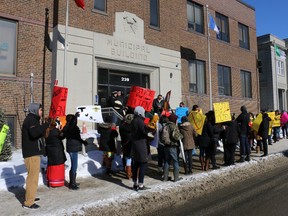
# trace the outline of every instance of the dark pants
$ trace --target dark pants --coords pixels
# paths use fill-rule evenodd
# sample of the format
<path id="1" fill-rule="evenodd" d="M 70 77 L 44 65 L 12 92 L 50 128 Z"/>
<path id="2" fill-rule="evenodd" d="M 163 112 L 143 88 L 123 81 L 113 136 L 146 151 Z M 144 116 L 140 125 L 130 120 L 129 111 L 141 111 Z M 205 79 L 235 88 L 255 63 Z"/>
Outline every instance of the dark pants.
<path id="1" fill-rule="evenodd" d="M 179 170 L 178 155 L 177 147 L 166 147 L 164 148 L 165 156 L 164 173 L 164 178 L 166 181 L 165 177 L 168 178 L 169 171 L 169 167 L 171 160 L 173 164 L 174 174 L 174 179 L 178 180 L 177 179 L 179 174 Z"/>
<path id="2" fill-rule="evenodd" d="M 159 144 L 157 149 L 158 155 L 158 167 L 159 167 L 163 168 L 164 160 L 164 145 Z"/>
<path id="3" fill-rule="evenodd" d="M 235 153 L 236 147 L 236 143 L 224 143 L 224 159 L 225 165 L 234 165 L 235 159 Z"/>
<path id="4" fill-rule="evenodd" d="M 139 184 L 143 184 L 144 182 L 144 178 L 147 166 L 147 162 L 137 162 L 133 160 L 132 165 L 132 172 L 133 176 L 132 177 L 134 184 L 136 183 L 137 185 L 137 179 Z"/>
<path id="5" fill-rule="evenodd" d="M 268 147 L 267 142 L 267 138 L 265 139 L 264 137 L 262 140 L 263 145 L 264 155 L 267 155 L 268 153 Z"/>
<path id="6" fill-rule="evenodd" d="M 244 157 L 246 155 L 250 155 L 251 151 L 251 149 L 248 141 L 248 137 L 245 135 L 240 135 L 240 151 L 241 157 Z"/>
<path id="7" fill-rule="evenodd" d="M 210 150 L 210 154 L 211 162 L 214 168 L 217 164 L 216 163 L 216 153 L 217 149 L 218 141 L 211 141 L 210 148 L 209 146 Z"/>
<path id="8" fill-rule="evenodd" d="M 194 149 L 189 149 L 191 150 L 184 150 L 185 158 L 186 163 L 185 164 L 184 166 L 185 170 L 185 174 L 190 173 L 192 173 L 192 150 Z"/>

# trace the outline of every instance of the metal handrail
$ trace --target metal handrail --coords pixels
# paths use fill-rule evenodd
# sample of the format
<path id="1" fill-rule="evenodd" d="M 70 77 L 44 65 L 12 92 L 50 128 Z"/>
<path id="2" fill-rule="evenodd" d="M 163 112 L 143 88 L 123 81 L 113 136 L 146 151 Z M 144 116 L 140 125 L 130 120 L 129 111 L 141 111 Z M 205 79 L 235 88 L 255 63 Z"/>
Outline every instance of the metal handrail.
<path id="1" fill-rule="evenodd" d="M 101 108 L 102 116 L 103 114 L 107 114 L 111 115 L 113 113 L 121 120 L 123 120 L 123 116 L 120 114 L 119 114 L 117 110 L 116 110 L 112 107 L 104 107 L 106 108 Z"/>

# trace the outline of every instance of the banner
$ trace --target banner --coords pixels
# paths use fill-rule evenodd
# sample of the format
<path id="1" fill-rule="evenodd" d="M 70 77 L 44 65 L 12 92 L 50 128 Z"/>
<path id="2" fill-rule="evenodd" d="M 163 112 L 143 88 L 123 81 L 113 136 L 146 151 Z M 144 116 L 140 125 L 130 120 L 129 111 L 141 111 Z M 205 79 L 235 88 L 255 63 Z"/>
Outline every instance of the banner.
<path id="1" fill-rule="evenodd" d="M 2 151 L 2 149 L 4 145 L 8 130 L 9 130 L 9 126 L 5 124 L 4 124 L 1 130 L 0 135 L 0 155 Z"/>
<path id="2" fill-rule="evenodd" d="M 164 100 L 163 110 L 168 111 L 170 107 L 170 103 L 169 105 L 171 94 L 171 90 L 167 92 Z"/>
<path id="3" fill-rule="evenodd" d="M 49 115 L 50 118 L 54 118 L 62 116 L 65 116 L 66 108 L 67 96 L 68 92 L 68 88 L 64 87 L 54 86 L 53 91 L 52 97 L 50 110 Z"/>
<path id="4" fill-rule="evenodd" d="M 144 88 L 137 86 L 132 86 L 130 90 L 129 97 L 127 102 L 127 106 L 134 108 L 138 106 L 142 106 L 145 110 L 145 111 L 150 112 L 152 108 L 154 98 L 155 94 L 155 92 L 156 91 L 145 88 Z"/>
<path id="5" fill-rule="evenodd" d="M 101 106 L 97 105 L 87 105 L 85 106 L 78 106 L 76 112 L 79 112 L 80 116 L 79 115 L 78 120 L 82 120 L 82 121 L 98 123 L 103 123 L 103 119 L 101 110 Z"/>
<path id="6" fill-rule="evenodd" d="M 252 130 L 257 132 L 258 134 L 259 127 L 261 123 L 263 118 L 262 117 L 262 113 L 259 113 L 253 122 L 252 126 Z"/>
<path id="7" fill-rule="evenodd" d="M 201 135 L 202 133 L 204 122 L 205 124 L 206 115 L 202 114 L 202 112 L 195 111 L 191 111 L 189 114 L 188 119 L 190 123 L 194 126 L 194 130 L 195 129 L 197 134 Z"/>
<path id="8" fill-rule="evenodd" d="M 227 122 L 227 121 L 231 121 L 231 114 L 230 109 L 229 102 L 221 102 L 219 103 L 213 103 L 214 110 L 215 114 L 216 123 Z"/>
<path id="9" fill-rule="evenodd" d="M 177 122 L 180 123 L 182 123 L 181 119 L 183 116 L 187 116 L 188 114 L 188 112 L 189 108 L 187 107 L 177 107 L 175 113 L 176 114 L 178 118 Z"/>

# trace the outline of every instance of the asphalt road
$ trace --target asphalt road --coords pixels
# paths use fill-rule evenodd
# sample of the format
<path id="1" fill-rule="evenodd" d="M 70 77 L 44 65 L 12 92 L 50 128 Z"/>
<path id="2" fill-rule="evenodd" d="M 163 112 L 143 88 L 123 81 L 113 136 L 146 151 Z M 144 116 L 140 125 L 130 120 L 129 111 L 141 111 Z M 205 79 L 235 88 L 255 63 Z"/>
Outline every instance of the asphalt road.
<path id="1" fill-rule="evenodd" d="M 225 216 L 236 216 L 240 215 L 253 216 L 275 216 L 273 215 L 282 216 L 288 215 L 288 204 L 287 206 L 288 198 L 288 164 L 268 172 L 257 176 L 240 183 L 235 184 L 226 188 L 213 192 L 195 200 L 189 200 L 184 206 L 176 208 L 170 208 L 162 211 L 163 215 L 170 216 L 168 215 L 187 216 L 206 216 L 204 215 L 214 216 L 218 215 Z"/>

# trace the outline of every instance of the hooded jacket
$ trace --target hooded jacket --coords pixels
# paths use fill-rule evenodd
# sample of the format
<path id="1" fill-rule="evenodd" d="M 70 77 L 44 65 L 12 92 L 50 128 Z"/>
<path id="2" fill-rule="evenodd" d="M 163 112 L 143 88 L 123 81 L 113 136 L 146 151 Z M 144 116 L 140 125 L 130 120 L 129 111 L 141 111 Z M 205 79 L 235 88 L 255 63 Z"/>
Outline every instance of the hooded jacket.
<path id="1" fill-rule="evenodd" d="M 182 143 L 183 141 L 184 150 L 190 150 L 195 148 L 195 146 L 194 137 L 196 136 L 196 132 L 193 126 L 190 122 L 185 122 L 181 124 L 179 128 L 180 131 L 183 136 Z"/>
<path id="2" fill-rule="evenodd" d="M 39 110 L 41 108 L 41 104 L 35 103 L 31 103 L 29 109 L 29 113 L 25 119 L 22 126 L 22 152 L 23 158 L 25 158 L 38 155 L 43 155 L 44 151 L 39 149 L 38 144 L 38 139 L 45 136 L 45 130 L 48 128 L 49 124 L 47 123 L 42 124 L 44 125 L 40 125 L 40 121 Z"/>
<path id="3" fill-rule="evenodd" d="M 240 135 L 244 136 L 248 136 L 248 135 L 250 132 L 249 121 L 250 123 L 250 117 L 245 106 L 243 106 L 241 107 L 241 111 L 242 113 L 236 118 L 236 122 L 239 124 L 240 128 Z"/>

